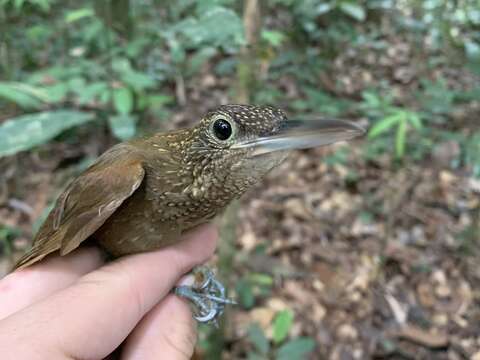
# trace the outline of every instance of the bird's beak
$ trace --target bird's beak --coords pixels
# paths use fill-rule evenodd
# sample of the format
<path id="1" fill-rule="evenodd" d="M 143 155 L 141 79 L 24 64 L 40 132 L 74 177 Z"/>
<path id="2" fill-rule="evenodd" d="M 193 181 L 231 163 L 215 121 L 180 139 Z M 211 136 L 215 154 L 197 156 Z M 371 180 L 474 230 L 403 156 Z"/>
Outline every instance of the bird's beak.
<path id="1" fill-rule="evenodd" d="M 365 130 L 360 126 L 348 121 L 338 120 L 330 120 L 322 119 L 320 120 L 287 120 L 278 131 L 271 135 L 247 140 L 234 145 L 232 148 L 250 148 L 254 149 L 254 155 L 260 155 L 276 151 L 296 149 L 303 149 L 326 145 L 341 141 L 349 140 L 365 133 Z"/>

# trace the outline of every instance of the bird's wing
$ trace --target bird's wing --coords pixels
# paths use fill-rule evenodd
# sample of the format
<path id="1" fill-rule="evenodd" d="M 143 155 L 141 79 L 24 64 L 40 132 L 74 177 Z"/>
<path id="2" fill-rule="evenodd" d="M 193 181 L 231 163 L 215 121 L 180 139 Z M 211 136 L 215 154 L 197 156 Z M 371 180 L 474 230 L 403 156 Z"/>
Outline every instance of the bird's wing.
<path id="1" fill-rule="evenodd" d="M 59 251 L 61 255 L 67 254 L 79 246 L 81 242 L 85 240 L 104 224 L 104 223 L 126 199 L 132 195 L 143 181 L 145 172 L 140 158 L 128 148 L 124 146 L 116 146 L 103 155 L 89 168 L 71 183 L 58 199 L 55 206 L 38 232 L 34 240 L 32 248 L 17 262 L 14 269 L 26 267 L 40 260 L 52 252 Z"/>

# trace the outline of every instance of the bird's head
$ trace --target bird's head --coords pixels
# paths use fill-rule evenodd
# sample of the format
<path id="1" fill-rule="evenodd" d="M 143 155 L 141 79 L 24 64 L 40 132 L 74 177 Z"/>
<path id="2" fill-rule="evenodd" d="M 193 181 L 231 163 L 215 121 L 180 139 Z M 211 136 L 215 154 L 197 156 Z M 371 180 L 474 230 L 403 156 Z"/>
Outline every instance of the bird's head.
<path id="1" fill-rule="evenodd" d="M 198 125 L 193 129 L 191 141 L 189 141 L 187 162 L 194 167 L 193 174 L 199 194 L 216 190 L 226 197 L 230 195 L 239 195 L 256 182 L 264 177 L 266 173 L 283 161 L 290 150 L 310 148 L 350 139 L 365 132 L 362 128 L 350 122 L 338 120 L 289 120 L 283 111 L 269 106 L 237 105 L 223 105 L 205 115 Z"/>

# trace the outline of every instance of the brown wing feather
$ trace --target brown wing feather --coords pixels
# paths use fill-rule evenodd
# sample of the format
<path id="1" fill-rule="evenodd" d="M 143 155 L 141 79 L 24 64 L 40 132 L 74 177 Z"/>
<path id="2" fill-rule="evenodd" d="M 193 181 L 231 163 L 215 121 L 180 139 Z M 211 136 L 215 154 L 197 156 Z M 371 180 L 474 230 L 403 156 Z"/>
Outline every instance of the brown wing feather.
<path id="1" fill-rule="evenodd" d="M 67 254 L 76 248 L 99 228 L 115 211 L 122 203 L 126 199 L 132 195 L 142 182 L 144 177 L 144 171 L 140 156 L 131 148 L 124 145 L 114 147 L 104 154 L 89 168 L 69 185 L 67 189 L 61 194 L 54 207 L 34 239 L 32 248 L 17 262 L 14 269 L 24 268 L 39 261 L 52 252 L 59 251 L 61 255 Z"/>

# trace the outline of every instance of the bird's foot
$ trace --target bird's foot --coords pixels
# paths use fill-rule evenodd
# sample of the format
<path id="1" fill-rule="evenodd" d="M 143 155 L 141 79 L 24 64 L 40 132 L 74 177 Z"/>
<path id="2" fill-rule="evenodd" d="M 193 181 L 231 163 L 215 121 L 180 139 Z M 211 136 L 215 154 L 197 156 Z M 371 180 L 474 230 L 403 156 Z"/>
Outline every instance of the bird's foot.
<path id="1" fill-rule="evenodd" d="M 183 285 L 175 287 L 175 294 L 190 300 L 194 305 L 196 307 L 194 317 L 199 323 L 212 323 L 216 325 L 218 317 L 222 315 L 226 304 L 236 304 L 236 302 L 226 297 L 226 292 L 225 288 L 215 277 L 213 271 L 206 267 L 201 266 L 192 270 L 195 280 L 192 286 Z"/>

